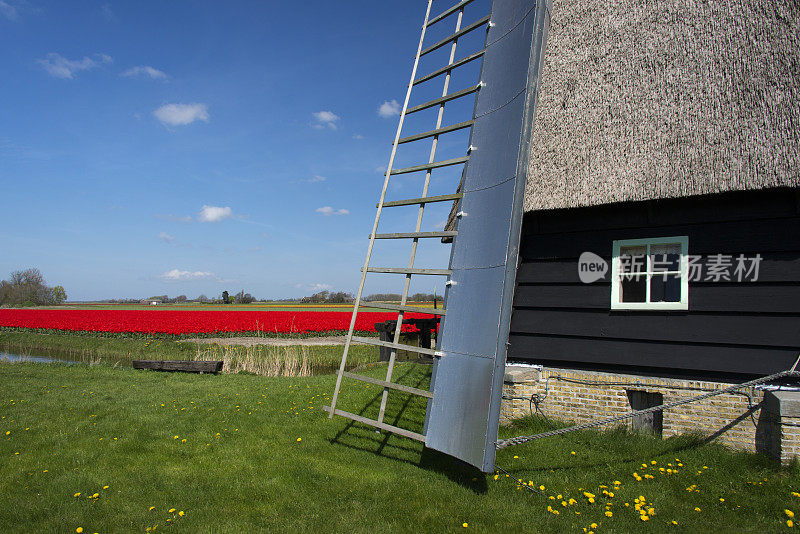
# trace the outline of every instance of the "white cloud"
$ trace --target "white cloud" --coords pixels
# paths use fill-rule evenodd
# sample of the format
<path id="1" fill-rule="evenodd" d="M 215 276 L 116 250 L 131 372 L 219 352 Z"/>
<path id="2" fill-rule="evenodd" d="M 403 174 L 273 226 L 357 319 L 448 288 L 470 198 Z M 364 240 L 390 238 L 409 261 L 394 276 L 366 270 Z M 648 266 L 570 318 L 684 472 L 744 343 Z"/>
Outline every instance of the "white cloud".
<path id="1" fill-rule="evenodd" d="M 172 270 L 165 272 L 158 277 L 166 281 L 184 281 L 210 279 L 215 278 L 214 274 L 210 272 L 198 271 L 194 271 L 194 272 L 186 270 L 172 269 Z"/>
<path id="2" fill-rule="evenodd" d="M 321 129 L 327 127 L 331 129 L 336 130 L 338 127 L 336 123 L 341 118 L 331 111 L 320 111 L 312 113 L 313 117 L 317 122 L 313 126 L 316 128 Z"/>
<path id="3" fill-rule="evenodd" d="M 148 77 L 152 79 L 164 80 L 167 79 L 166 73 L 149 65 L 141 65 L 132 67 L 123 72 L 120 76 L 125 77 Z"/>
<path id="4" fill-rule="evenodd" d="M 45 59 L 36 60 L 52 77 L 66 79 L 73 79 L 77 72 L 94 69 L 102 64 L 108 64 L 113 62 L 113 58 L 105 54 L 95 54 L 97 59 L 85 57 L 79 60 L 70 60 L 56 53 L 48 53 Z"/>
<path id="5" fill-rule="evenodd" d="M 291 183 L 315 183 L 324 182 L 328 179 L 326 177 L 319 175 L 313 175 L 312 177 L 304 179 L 299 179 Z"/>
<path id="6" fill-rule="evenodd" d="M 380 117 L 385 118 L 390 118 L 399 115 L 401 110 L 400 105 L 396 100 L 392 99 L 391 101 L 386 101 L 380 105 L 377 112 Z"/>
<path id="7" fill-rule="evenodd" d="M 175 237 L 165 232 L 160 232 L 157 237 L 163 241 L 167 243 L 172 243 L 175 239 Z"/>
<path id="8" fill-rule="evenodd" d="M 206 222 L 215 223 L 233 217 L 233 213 L 231 207 L 221 207 L 204 205 L 201 210 L 198 216 L 198 220 L 201 222 Z"/>
<path id="9" fill-rule="evenodd" d="M 338 215 L 348 215 L 350 212 L 346 209 L 335 209 L 330 206 L 324 206 L 316 209 L 315 211 L 325 216 Z"/>
<path id="10" fill-rule="evenodd" d="M 107 3 L 102 5 L 100 9 L 103 16 L 108 22 L 114 22 L 117 18 L 115 14 L 112 9 L 110 4 Z"/>
<path id="11" fill-rule="evenodd" d="M 2 0 L 0 0 L 0 14 L 1 14 L 10 20 L 17 20 L 17 9 L 12 5 Z"/>
<path id="12" fill-rule="evenodd" d="M 356 133 L 351 137 L 356 140 L 362 140 L 366 138 L 361 134 Z"/>
<path id="13" fill-rule="evenodd" d="M 189 104 L 165 104 L 154 111 L 153 115 L 164 124 L 170 126 L 187 125 L 198 120 L 209 122 L 209 116 L 206 104 L 196 103 Z"/>

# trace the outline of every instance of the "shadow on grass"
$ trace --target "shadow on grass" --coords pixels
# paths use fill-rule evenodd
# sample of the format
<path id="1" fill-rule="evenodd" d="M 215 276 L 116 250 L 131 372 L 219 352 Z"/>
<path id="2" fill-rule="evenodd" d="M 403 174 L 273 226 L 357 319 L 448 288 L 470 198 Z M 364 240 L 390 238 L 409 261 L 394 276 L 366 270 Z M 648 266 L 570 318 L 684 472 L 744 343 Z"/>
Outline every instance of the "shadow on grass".
<path id="1" fill-rule="evenodd" d="M 486 493 L 488 485 L 485 474 L 479 470 L 450 456 L 414 443 L 407 438 L 400 437 L 389 432 L 378 430 L 349 419 L 346 424 L 330 439 L 330 443 L 376 455 L 384 458 L 417 466 L 446 476 L 452 481 L 477 493 Z M 385 418 L 386 423 L 398 427 L 403 419 L 420 429 L 424 423 L 424 410 L 417 410 L 414 405 L 415 396 L 408 394 L 400 404 L 388 403 L 394 408 L 391 416 Z M 430 378 L 426 373 L 413 379 L 417 369 L 410 367 L 397 376 L 395 382 L 423 389 Z M 381 389 L 356 414 L 362 416 L 379 408 L 383 393 Z"/>

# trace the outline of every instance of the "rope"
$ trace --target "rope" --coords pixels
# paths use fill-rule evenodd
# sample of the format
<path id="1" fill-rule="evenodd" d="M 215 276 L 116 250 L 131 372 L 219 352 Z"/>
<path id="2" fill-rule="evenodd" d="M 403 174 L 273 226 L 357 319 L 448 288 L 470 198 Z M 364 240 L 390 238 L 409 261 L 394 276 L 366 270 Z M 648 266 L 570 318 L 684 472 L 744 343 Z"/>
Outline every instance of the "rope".
<path id="1" fill-rule="evenodd" d="M 604 419 L 529 436 L 520 436 L 496 441 L 496 448 L 501 449 L 513 445 L 517 445 L 539 439 L 586 429 L 632 418 L 639 415 L 676 407 L 719 395 L 733 392 L 742 389 L 755 386 L 778 379 L 786 377 L 800 377 L 800 372 L 795 370 L 797 365 L 797 361 L 791 370 L 783 371 L 747 382 L 686 399 L 679 400 L 640 410 L 634 411 Z"/>

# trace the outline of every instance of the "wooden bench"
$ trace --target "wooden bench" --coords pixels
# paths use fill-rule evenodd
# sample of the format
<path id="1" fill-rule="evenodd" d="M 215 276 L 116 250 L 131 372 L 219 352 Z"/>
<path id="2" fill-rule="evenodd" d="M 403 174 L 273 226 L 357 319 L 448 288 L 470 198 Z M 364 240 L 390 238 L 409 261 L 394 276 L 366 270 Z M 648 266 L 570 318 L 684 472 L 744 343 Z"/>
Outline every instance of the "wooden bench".
<path id="1" fill-rule="evenodd" d="M 134 369 L 145 369 L 161 371 L 178 372 L 209 373 L 218 374 L 221 370 L 223 365 L 223 361 L 193 361 L 171 360 L 160 361 L 154 360 L 133 360 L 132 364 Z"/>

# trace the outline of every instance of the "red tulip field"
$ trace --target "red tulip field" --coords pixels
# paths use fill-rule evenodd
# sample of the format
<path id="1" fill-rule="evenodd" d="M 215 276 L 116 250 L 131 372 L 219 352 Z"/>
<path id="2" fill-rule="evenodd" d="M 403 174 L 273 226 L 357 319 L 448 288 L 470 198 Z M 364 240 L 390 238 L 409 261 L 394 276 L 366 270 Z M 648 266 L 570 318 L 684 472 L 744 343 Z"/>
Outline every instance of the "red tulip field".
<path id="1" fill-rule="evenodd" d="M 195 310 L 115 310 L 45 309 L 0 309 L 0 327 L 89 332 L 157 334 L 170 334 L 174 335 L 243 332 L 261 332 L 267 334 L 302 334 L 318 332 L 339 332 L 348 330 L 351 318 L 351 312 L 323 311 L 259 311 Z M 375 332 L 374 323 L 398 318 L 396 313 L 372 312 L 359 312 L 355 331 Z M 420 318 L 429 316 L 420 314 L 406 314 L 406 318 Z"/>

